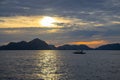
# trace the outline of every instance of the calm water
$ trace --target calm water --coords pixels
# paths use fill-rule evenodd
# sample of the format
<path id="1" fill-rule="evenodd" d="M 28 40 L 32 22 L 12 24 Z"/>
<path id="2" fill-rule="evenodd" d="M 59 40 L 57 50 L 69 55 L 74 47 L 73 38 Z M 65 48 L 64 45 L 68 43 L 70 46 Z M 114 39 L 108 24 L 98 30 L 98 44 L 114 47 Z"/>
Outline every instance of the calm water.
<path id="1" fill-rule="evenodd" d="M 0 80 L 120 80 L 120 51 L 87 51 L 86 50 L 87 54 L 73 54 L 74 51 L 65 51 L 49 50 L 37 51 L 33 50 L 35 51 L 0 51 Z"/>

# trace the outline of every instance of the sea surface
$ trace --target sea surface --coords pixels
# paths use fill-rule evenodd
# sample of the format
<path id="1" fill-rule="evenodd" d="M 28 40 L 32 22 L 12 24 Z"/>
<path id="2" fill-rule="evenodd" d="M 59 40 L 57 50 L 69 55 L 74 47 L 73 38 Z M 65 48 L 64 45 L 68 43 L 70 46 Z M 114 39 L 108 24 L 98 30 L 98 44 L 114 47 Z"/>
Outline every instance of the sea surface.
<path id="1" fill-rule="evenodd" d="M 0 51 L 0 80 L 120 80 L 120 51 L 104 50 L 95 50 L 97 51 L 91 50 L 86 51 L 85 50 L 86 54 L 73 54 L 74 50 L 28 50 L 30 51 L 25 50 L 15 51 Z"/>

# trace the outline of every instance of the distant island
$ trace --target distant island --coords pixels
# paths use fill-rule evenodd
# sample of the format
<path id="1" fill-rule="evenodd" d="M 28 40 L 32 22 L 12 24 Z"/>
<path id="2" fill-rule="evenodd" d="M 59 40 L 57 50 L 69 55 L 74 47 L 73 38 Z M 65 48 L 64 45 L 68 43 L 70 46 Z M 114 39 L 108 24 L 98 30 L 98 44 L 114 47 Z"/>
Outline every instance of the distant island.
<path id="1" fill-rule="evenodd" d="M 35 38 L 37 39 L 34 39 L 28 42 L 24 41 L 16 42 L 10 42 L 10 43 L 6 45 L 0 46 L 0 50 L 120 50 L 120 43 L 109 44 L 98 46 L 100 47 L 95 48 L 91 48 L 86 45 L 70 45 L 68 44 L 56 47 L 54 45 L 50 45 L 45 42 L 45 41 L 38 39 L 40 38 Z"/>
<path id="2" fill-rule="evenodd" d="M 34 39 L 28 42 L 24 41 L 16 42 L 11 42 L 7 45 L 2 46 L 1 45 L 0 50 L 49 50 L 50 48 L 48 44 L 44 41 L 37 38 L 35 39 Z"/>

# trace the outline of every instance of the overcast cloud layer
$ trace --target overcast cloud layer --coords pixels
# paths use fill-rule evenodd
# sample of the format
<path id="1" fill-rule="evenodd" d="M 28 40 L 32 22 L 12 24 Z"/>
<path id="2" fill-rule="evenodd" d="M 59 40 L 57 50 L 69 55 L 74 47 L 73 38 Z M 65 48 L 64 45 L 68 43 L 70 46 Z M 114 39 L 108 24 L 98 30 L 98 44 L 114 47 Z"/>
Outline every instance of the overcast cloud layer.
<path id="1" fill-rule="evenodd" d="M 49 29 L 45 28 L 34 28 L 36 27 L 30 28 L 24 28 L 26 26 L 21 26 L 22 28 L 16 28 L 11 29 L 7 28 L 3 28 L 0 24 L 0 44 L 6 43 L 12 41 L 29 40 L 37 37 L 41 39 L 46 40 L 48 43 L 53 44 L 59 45 L 72 42 L 89 41 L 87 42 L 94 41 L 100 41 L 102 40 L 107 42 L 105 43 L 115 43 L 120 41 L 120 0 L 0 0 L 0 22 L 1 24 L 6 22 L 5 18 L 6 19 L 11 18 L 11 19 L 16 16 L 28 16 L 26 17 L 33 16 L 45 16 L 62 17 L 66 19 L 66 18 L 72 21 L 72 23 L 56 23 L 56 24 L 64 27 L 57 29 L 53 28 Z"/>

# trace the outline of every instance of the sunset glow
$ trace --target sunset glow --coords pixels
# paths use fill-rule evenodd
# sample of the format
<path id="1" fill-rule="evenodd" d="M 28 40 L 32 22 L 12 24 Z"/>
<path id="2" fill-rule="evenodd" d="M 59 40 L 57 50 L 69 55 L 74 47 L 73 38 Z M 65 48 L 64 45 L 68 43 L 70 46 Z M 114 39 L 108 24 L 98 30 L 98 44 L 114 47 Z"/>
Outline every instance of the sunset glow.
<path id="1" fill-rule="evenodd" d="M 107 41 L 101 40 L 98 40 L 94 41 L 84 41 L 72 42 L 68 44 L 82 45 L 80 44 L 87 45 L 94 48 L 104 44 L 107 44 L 109 42 Z"/>

